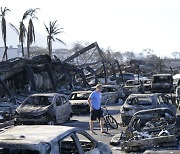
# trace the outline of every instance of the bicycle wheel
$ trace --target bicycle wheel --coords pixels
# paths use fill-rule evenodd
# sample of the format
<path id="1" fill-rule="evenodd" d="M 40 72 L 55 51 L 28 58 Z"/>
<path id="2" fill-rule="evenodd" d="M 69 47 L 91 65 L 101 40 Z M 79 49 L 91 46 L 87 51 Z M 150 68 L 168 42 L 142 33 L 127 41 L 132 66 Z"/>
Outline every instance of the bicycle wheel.
<path id="1" fill-rule="evenodd" d="M 107 115 L 106 118 L 106 120 L 111 127 L 113 129 L 117 129 L 118 128 L 118 124 L 115 118 L 110 115 Z"/>

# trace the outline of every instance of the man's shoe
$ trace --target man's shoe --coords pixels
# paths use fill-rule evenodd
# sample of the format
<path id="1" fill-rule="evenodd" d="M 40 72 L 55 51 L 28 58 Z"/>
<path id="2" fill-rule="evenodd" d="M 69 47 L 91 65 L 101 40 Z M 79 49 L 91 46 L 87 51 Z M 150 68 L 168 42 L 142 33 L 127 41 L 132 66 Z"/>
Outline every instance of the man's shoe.
<path id="1" fill-rule="evenodd" d="M 90 133 L 93 133 L 91 134 L 97 135 L 97 133 L 93 131 L 90 131 Z"/>

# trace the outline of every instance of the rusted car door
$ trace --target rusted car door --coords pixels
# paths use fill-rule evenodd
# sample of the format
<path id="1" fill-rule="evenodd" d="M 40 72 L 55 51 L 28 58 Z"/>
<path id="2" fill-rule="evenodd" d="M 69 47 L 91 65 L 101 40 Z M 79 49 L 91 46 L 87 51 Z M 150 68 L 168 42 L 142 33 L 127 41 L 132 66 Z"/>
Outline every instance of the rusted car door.
<path id="1" fill-rule="evenodd" d="M 62 96 L 61 97 L 63 110 L 62 113 L 63 111 L 64 120 L 67 121 L 70 117 L 71 112 L 72 114 L 72 110 L 71 105 L 68 99 L 66 98 L 68 97 Z"/>
<path id="2" fill-rule="evenodd" d="M 108 95 L 108 101 L 109 99 L 108 103 L 117 103 L 118 94 L 118 90 L 117 89 L 113 87 L 109 87 L 108 90 L 109 88 L 108 92 L 109 90 Z"/>
<path id="3" fill-rule="evenodd" d="M 71 105 L 68 100 L 65 96 L 60 96 L 59 94 L 56 98 L 56 107 L 57 105 L 56 110 L 56 115 L 58 123 L 62 123 L 68 120 L 70 117 L 71 111 L 72 113 Z"/>
<path id="4" fill-rule="evenodd" d="M 64 120 L 64 114 L 63 116 L 64 112 L 64 106 L 62 104 L 61 96 L 60 95 L 55 98 L 56 108 L 56 117 L 57 123 L 62 123 Z"/>
<path id="5" fill-rule="evenodd" d="M 165 95 L 159 95 L 158 98 L 158 107 L 161 107 L 170 108 L 173 113 L 176 113 L 176 106 L 175 106 L 170 98 L 171 97 L 169 97 Z"/>
<path id="6" fill-rule="evenodd" d="M 109 92 L 108 88 L 104 87 L 103 87 L 102 91 L 101 94 L 102 92 L 101 99 L 101 104 L 103 104 L 107 103 L 108 97 L 108 90 Z"/>

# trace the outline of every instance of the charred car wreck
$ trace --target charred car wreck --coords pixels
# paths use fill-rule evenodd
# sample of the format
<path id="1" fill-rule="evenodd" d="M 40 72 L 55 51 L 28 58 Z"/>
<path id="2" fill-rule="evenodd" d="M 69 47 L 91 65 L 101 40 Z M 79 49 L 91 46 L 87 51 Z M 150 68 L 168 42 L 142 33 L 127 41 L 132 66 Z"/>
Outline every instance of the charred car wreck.
<path id="1" fill-rule="evenodd" d="M 132 94 L 126 99 L 125 103 L 121 106 L 120 110 L 120 114 L 122 122 L 123 123 L 127 125 L 130 121 L 134 114 L 139 111 L 144 110 L 156 108 L 169 108 L 175 115 L 176 113 L 176 107 L 173 103 L 171 97 L 165 94 L 160 94 L 160 93 L 158 94 Z"/>
<path id="2" fill-rule="evenodd" d="M 157 148 L 161 148 L 174 147 L 178 148 L 179 132 L 179 117 L 176 117 L 175 115 L 170 109 L 166 108 L 156 108 L 158 109 L 153 109 L 138 111 L 140 112 L 135 113 L 128 126 L 125 132 L 121 132 L 121 133 L 114 136 L 111 140 L 110 144 L 113 145 L 120 145 L 122 149 L 123 150 L 127 152 L 136 151 L 145 151 L 146 149 Z"/>
<path id="3" fill-rule="evenodd" d="M 46 126 L 35 125 L 33 126 L 16 126 L 9 129 L 0 134 L 0 153 L 3 154 L 38 154 L 67 154 L 76 153 L 83 154 L 81 153 L 88 154 L 100 153 L 103 154 L 111 154 L 112 152 L 108 145 L 105 144 L 96 140 L 85 131 L 79 128 L 63 126 L 50 126 L 46 125 Z"/>
<path id="4" fill-rule="evenodd" d="M 31 95 L 25 99 L 22 103 L 17 109 L 15 115 L 15 124 L 48 124 L 50 125 L 58 123 L 62 123 L 67 121 L 71 119 L 70 118 L 72 114 L 71 104 L 69 103 L 68 99 L 65 95 L 54 93 L 48 93 L 44 94 L 40 93 L 42 94 L 35 94 Z"/>

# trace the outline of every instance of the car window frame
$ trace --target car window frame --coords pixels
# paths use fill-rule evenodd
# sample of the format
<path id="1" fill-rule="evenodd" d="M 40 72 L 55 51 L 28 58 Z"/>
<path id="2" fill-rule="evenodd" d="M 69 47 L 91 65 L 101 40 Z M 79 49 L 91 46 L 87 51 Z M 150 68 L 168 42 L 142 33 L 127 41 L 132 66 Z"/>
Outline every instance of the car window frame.
<path id="1" fill-rule="evenodd" d="M 61 96 L 62 105 L 64 105 L 68 103 L 68 101 L 67 97 L 63 96 Z M 65 103 L 64 104 L 63 97 L 65 99 Z"/>
<path id="2" fill-rule="evenodd" d="M 85 137 L 93 143 L 94 144 L 93 148 L 94 147 L 93 149 L 97 148 L 97 142 L 88 134 L 82 131 L 77 131 L 73 134 L 78 138 L 78 140 L 80 144 L 81 145 L 80 139 L 79 138 L 77 134 L 77 133 L 84 136 Z M 81 147 L 83 151 L 84 152 L 83 148 L 82 147 L 82 145 Z"/>
<path id="3" fill-rule="evenodd" d="M 73 138 L 72 139 L 75 143 L 77 150 L 78 150 L 78 154 L 84 154 L 83 151 L 82 147 L 77 135 L 76 136 L 75 132 L 71 132 L 73 133 L 68 134 L 62 138 L 58 141 L 59 150 L 59 154 L 61 152 L 60 149 L 61 143 L 60 145 L 61 141 L 62 141 L 66 138 L 69 137 Z"/>
<path id="4" fill-rule="evenodd" d="M 57 107 L 62 106 L 63 105 L 61 95 L 57 95 L 55 98 L 55 102 Z M 60 97 L 61 103 L 59 106 L 57 103 L 57 98 Z"/>

